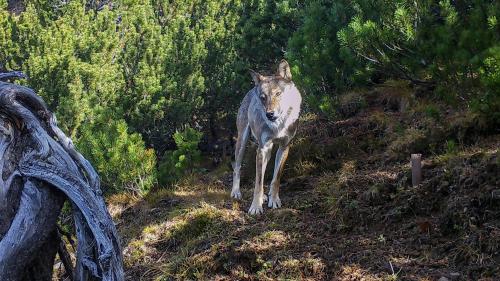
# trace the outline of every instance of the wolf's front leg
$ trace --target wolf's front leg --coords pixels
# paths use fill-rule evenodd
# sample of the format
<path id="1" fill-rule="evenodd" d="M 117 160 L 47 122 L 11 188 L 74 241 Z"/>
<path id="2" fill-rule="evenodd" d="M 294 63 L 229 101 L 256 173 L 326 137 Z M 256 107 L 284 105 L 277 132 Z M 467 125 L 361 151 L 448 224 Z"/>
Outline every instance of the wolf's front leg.
<path id="1" fill-rule="evenodd" d="M 277 152 L 275 162 L 274 172 L 269 193 L 269 197 L 268 206 L 270 208 L 281 208 L 281 201 L 279 195 L 280 181 L 283 171 L 286 160 L 288 156 L 289 146 L 280 147 Z"/>
<path id="2" fill-rule="evenodd" d="M 235 149 L 235 162 L 233 166 L 233 184 L 231 193 L 231 197 L 237 199 L 241 199 L 242 197 L 240 189 L 240 178 L 241 164 L 242 162 L 246 144 L 248 140 L 249 132 L 249 126 L 247 125 L 242 129 L 238 129 L 238 137 Z"/>
<path id="3" fill-rule="evenodd" d="M 249 210 L 249 214 L 254 215 L 263 213 L 262 205 L 264 201 L 264 191 L 263 184 L 266 167 L 271 155 L 272 149 L 272 143 L 271 143 L 261 148 L 259 147 L 257 151 L 256 160 L 256 176 L 254 194 L 252 204 Z"/>

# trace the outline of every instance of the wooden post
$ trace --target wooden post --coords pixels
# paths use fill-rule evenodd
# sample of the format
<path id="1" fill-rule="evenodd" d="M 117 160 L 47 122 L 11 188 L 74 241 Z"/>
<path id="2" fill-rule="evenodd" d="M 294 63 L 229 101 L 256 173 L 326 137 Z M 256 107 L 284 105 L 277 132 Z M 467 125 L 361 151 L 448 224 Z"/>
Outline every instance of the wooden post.
<path id="1" fill-rule="evenodd" d="M 422 180 L 421 161 L 421 154 L 411 154 L 411 161 L 412 181 L 412 186 L 414 187 L 420 184 Z"/>

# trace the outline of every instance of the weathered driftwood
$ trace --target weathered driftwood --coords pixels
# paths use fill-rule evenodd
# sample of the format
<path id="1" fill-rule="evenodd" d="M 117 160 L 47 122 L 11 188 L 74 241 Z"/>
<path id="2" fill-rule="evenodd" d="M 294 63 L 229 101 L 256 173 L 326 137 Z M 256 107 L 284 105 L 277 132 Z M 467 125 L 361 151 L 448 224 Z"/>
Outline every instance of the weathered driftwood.
<path id="1" fill-rule="evenodd" d="M 91 165 L 74 147 L 72 142 L 57 126 L 55 117 L 47 108 L 43 100 L 29 88 L 0 81 L 0 280 L 5 281 L 32 280 L 51 280 L 52 270 L 56 254 L 60 246 L 60 237 L 57 232 L 56 224 L 63 202 L 67 199 L 72 203 L 77 239 L 77 255 L 75 268 L 73 270 L 73 280 L 124 280 L 121 251 L 115 226 L 107 210 L 101 193 L 99 177 Z M 19 77 L 18 73 L 8 77 Z"/>

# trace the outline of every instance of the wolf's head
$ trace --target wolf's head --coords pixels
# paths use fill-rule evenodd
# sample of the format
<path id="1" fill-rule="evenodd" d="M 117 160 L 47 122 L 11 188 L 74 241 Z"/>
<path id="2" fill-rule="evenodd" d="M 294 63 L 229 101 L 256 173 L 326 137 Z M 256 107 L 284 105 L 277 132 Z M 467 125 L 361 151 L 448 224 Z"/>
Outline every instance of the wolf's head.
<path id="1" fill-rule="evenodd" d="M 258 92 L 259 98 L 265 110 L 266 116 L 270 121 L 276 121 L 281 114 L 285 109 L 286 100 L 289 99 L 290 92 L 294 85 L 292 81 L 292 77 L 289 65 L 287 61 L 283 60 L 279 63 L 277 74 L 270 76 L 264 76 L 254 71 L 250 71 Z"/>

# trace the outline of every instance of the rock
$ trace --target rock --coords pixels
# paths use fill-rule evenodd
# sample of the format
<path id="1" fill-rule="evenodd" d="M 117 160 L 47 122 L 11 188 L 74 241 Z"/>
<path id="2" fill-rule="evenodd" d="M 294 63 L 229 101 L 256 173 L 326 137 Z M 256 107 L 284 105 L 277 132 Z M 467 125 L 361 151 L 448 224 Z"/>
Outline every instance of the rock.
<path id="1" fill-rule="evenodd" d="M 444 277 L 439 278 L 438 281 L 450 281 L 450 279 L 446 277 L 442 276 Z"/>
<path id="2" fill-rule="evenodd" d="M 493 190 L 491 193 L 492 199 L 499 200 L 500 200 L 500 189 L 496 189 L 498 190 Z"/>
<path id="3" fill-rule="evenodd" d="M 459 280 L 461 274 L 457 272 L 453 272 L 449 274 L 451 275 L 450 276 L 451 280 L 455 281 L 458 280 Z"/>

